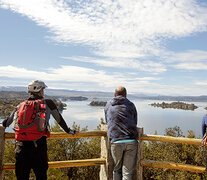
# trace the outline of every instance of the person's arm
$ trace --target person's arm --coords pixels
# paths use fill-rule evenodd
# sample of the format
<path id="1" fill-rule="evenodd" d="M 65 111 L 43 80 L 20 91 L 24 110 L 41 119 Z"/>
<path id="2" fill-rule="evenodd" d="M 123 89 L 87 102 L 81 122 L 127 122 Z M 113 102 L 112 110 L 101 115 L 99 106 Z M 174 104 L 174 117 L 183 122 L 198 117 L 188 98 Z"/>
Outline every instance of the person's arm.
<path id="1" fill-rule="evenodd" d="M 104 108 L 105 120 L 107 124 L 107 117 L 106 110 Z"/>
<path id="2" fill-rule="evenodd" d="M 107 124 L 107 113 L 108 107 L 108 103 L 107 103 L 104 109 L 105 119 L 105 120 Z"/>
<path id="3" fill-rule="evenodd" d="M 46 99 L 46 103 L 50 109 L 51 111 L 51 113 L 54 118 L 61 127 L 66 133 L 73 134 L 73 136 L 76 132 L 76 131 L 69 128 L 66 123 L 62 116 L 59 112 L 56 105 L 55 104 L 51 99 Z"/>
<path id="4" fill-rule="evenodd" d="M 137 116 L 137 111 L 135 105 L 134 107 L 134 119 L 137 126 L 138 119 Z"/>
<path id="5" fill-rule="evenodd" d="M 205 121 L 207 118 L 205 115 L 202 120 L 202 136 L 203 138 L 206 132 L 206 126 Z"/>
<path id="6" fill-rule="evenodd" d="M 7 117 L 7 118 L 2 121 L 2 124 L 5 128 L 10 126 L 10 125 L 13 121 L 15 113 L 16 113 L 16 109 L 13 111 L 12 112 L 10 115 L 10 116 Z"/>

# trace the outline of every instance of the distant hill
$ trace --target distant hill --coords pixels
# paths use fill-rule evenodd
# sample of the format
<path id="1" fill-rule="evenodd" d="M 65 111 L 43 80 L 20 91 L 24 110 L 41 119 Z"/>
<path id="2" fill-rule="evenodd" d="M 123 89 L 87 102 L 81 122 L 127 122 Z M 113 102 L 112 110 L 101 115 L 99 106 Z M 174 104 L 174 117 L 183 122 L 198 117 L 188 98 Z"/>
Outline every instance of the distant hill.
<path id="1" fill-rule="evenodd" d="M 28 98 L 28 93 L 27 93 L 23 91 L 17 92 L 19 91 L 0 91 L 0 99 L 24 99 Z"/>
<path id="2" fill-rule="evenodd" d="M 90 98 L 88 99 L 99 98 L 111 98 L 113 97 L 113 93 L 109 92 L 105 92 L 89 91 L 80 91 L 70 90 L 58 89 L 54 89 L 46 88 L 45 90 L 45 94 L 49 96 L 62 98 L 67 97 L 81 97 L 79 96 Z M 1 91 L 8 92 L 23 92 L 27 93 L 27 89 L 26 87 L 14 86 L 0 86 L 0 93 Z"/>
<path id="3" fill-rule="evenodd" d="M 180 101 L 195 102 L 207 102 L 207 95 L 202 95 L 204 96 L 151 96 L 137 97 L 138 99 L 153 100 L 169 101 Z"/>
<path id="4" fill-rule="evenodd" d="M 112 92 L 108 92 L 88 91 L 79 91 L 71 90 L 57 89 L 53 89 L 47 88 L 44 93 L 48 96 L 56 97 L 56 98 L 81 97 L 85 97 L 89 99 L 96 99 L 107 100 L 113 97 L 114 93 Z M 128 98 L 131 100 L 135 99 L 152 100 L 171 101 L 179 101 L 198 102 L 207 102 L 207 95 L 197 96 L 172 96 L 156 95 L 152 95 L 141 93 L 133 94 L 128 94 Z M 26 87 L 14 86 L 0 86 L 0 98 L 4 97 L 18 97 L 23 98 L 28 97 L 27 89 Z"/>

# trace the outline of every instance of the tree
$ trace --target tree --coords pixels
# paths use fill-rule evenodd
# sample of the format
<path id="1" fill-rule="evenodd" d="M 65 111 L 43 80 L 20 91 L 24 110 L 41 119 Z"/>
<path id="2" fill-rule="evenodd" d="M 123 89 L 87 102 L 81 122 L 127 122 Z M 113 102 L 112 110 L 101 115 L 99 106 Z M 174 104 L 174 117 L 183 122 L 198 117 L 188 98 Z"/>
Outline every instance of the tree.
<path id="1" fill-rule="evenodd" d="M 48 153 L 49 161 L 59 161 L 85 159 L 96 158 L 100 158 L 100 138 L 79 138 L 75 139 L 61 139 L 49 140 L 47 141 L 48 147 Z M 80 179 L 78 180 L 85 179 L 95 180 L 99 179 L 99 175 L 100 167 L 98 166 L 91 166 L 89 167 L 76 167 L 56 169 L 48 169 L 48 180 L 58 180 L 56 179 L 65 180 L 69 179 L 74 180 Z M 6 141 L 5 148 L 4 159 L 4 163 L 15 163 L 14 145 L 14 141 Z M 15 179 L 15 171 L 5 171 L 5 179 L 11 180 Z M 54 132 L 60 132 L 62 131 L 57 123 L 50 128 Z M 80 126 L 77 126 L 74 122 L 73 128 L 80 131 Z M 30 179 L 35 179 L 33 171 L 30 175 Z M 87 128 L 86 127 L 81 130 L 86 132 Z"/>
<path id="2" fill-rule="evenodd" d="M 148 159 L 158 161 L 165 161 L 178 163 L 196 165 L 200 166 L 204 166 L 201 156 L 201 150 L 199 146 L 182 144 L 165 143 L 155 142 L 150 142 L 148 143 L 144 143 L 144 149 L 143 156 L 144 154 L 144 159 Z M 200 174 L 188 172 L 176 170 L 165 169 L 151 168 L 147 167 L 145 168 L 144 169 L 144 179 L 157 179 L 161 180 L 168 179 L 177 179 L 181 180 L 192 179 L 192 180 L 196 179 L 200 179 L 202 178 L 202 174 Z M 180 128 L 181 127 L 176 126 L 172 128 L 167 128 L 165 131 L 165 135 L 176 137 L 184 137 L 183 133 Z M 195 133 L 189 129 L 187 137 L 191 138 L 195 138 Z"/>
<path id="3" fill-rule="evenodd" d="M 84 159 L 96 158 L 100 157 L 100 138 L 83 138 L 75 139 L 77 138 L 73 139 L 62 139 L 48 140 L 48 152 L 49 160 L 52 161 L 77 160 Z M 48 174 L 48 179 L 53 179 L 55 173 L 55 178 L 68 179 L 74 180 L 77 179 L 89 179 L 93 180 L 99 179 L 99 175 L 100 167 L 94 166 L 90 166 L 92 167 L 79 167 L 63 168 L 58 170 L 56 169 L 49 169 Z M 52 131 L 56 132 L 60 132 L 62 131 L 59 127 L 57 123 L 52 127 Z M 73 129 L 79 130 L 80 132 L 80 126 L 77 126 L 74 122 L 73 127 Z M 87 128 L 88 127 L 86 127 L 81 130 L 86 132 Z"/>

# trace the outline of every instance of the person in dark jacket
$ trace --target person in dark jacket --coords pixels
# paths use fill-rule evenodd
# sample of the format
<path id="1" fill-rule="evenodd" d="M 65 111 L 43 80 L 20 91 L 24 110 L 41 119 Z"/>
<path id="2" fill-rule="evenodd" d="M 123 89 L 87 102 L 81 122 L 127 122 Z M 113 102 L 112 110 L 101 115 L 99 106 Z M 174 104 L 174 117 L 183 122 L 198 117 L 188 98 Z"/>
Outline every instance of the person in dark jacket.
<path id="1" fill-rule="evenodd" d="M 47 141 L 46 139 L 48 135 L 49 131 L 49 124 L 50 114 L 52 114 L 54 118 L 63 129 L 67 133 L 75 135 L 76 131 L 69 128 L 66 123 L 62 116 L 59 112 L 54 102 L 50 99 L 44 99 L 44 89 L 47 87 L 44 82 L 39 80 L 36 80 L 31 82 L 28 86 L 28 93 L 30 93 L 30 97 L 29 97 L 28 101 L 33 101 L 43 99 L 46 105 L 45 118 L 45 123 L 46 123 L 44 131 L 40 133 L 40 138 L 33 140 L 26 139 L 33 136 L 32 133 L 25 133 L 15 134 L 15 138 L 20 136 L 22 140 L 15 140 L 15 159 L 16 157 L 15 170 L 17 180 L 29 180 L 30 169 L 33 169 L 37 180 L 46 180 L 47 178 L 48 161 L 47 148 Z M 16 122 L 15 122 L 18 117 L 18 106 L 11 114 L 7 119 L 3 120 L 2 124 L 6 129 L 14 120 L 14 127 L 16 126 Z M 37 134 L 36 132 L 36 136 L 39 137 Z M 25 137 L 26 140 L 24 140 L 24 135 Z"/>
<path id="2" fill-rule="evenodd" d="M 202 130 L 203 144 L 206 145 L 207 145 L 207 137 L 206 139 L 207 131 L 206 133 L 207 127 L 207 114 L 205 115 L 204 116 L 202 120 Z"/>
<path id="3" fill-rule="evenodd" d="M 135 105 L 125 97 L 127 96 L 126 88 L 119 86 L 115 91 L 114 97 L 112 100 L 108 101 L 104 109 L 105 113 L 105 117 L 108 127 L 108 134 L 111 144 L 111 151 L 115 166 L 113 172 L 113 179 L 116 180 L 133 180 L 134 171 L 136 166 L 137 156 L 138 144 L 137 117 L 137 113 Z"/>

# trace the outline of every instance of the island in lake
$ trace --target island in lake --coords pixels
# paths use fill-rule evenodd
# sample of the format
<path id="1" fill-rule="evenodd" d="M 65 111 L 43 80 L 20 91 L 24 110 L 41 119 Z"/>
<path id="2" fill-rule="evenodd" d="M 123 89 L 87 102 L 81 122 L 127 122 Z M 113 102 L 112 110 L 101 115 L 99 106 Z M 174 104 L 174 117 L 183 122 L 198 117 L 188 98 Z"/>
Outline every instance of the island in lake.
<path id="1" fill-rule="evenodd" d="M 91 101 L 89 105 L 92 106 L 106 106 L 106 103 L 108 102 L 102 101 Z"/>
<path id="2" fill-rule="evenodd" d="M 70 97 L 65 97 L 60 100 L 65 101 L 70 100 L 75 101 L 84 101 L 89 99 L 87 97 L 79 96 L 72 96 Z"/>
<path id="3" fill-rule="evenodd" d="M 149 105 L 156 107 L 160 107 L 164 109 L 167 108 L 181 109 L 186 110 L 193 110 L 198 108 L 197 106 L 193 104 L 189 104 L 182 102 L 177 102 L 167 103 L 164 102 L 160 103 L 153 103 Z"/>

